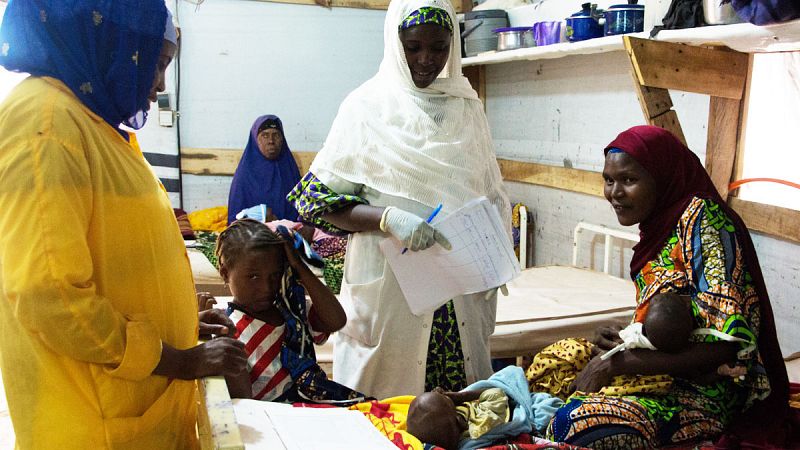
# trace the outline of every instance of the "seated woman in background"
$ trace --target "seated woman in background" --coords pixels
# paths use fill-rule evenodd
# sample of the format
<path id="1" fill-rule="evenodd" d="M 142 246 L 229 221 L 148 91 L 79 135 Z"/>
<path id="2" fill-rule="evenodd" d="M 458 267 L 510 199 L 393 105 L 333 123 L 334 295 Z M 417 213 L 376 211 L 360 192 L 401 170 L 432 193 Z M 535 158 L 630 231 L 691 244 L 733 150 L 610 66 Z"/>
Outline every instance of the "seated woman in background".
<path id="1" fill-rule="evenodd" d="M 297 221 L 298 213 L 292 204 L 286 200 L 286 196 L 300 180 L 299 170 L 286 142 L 282 122 L 276 115 L 265 115 L 256 119 L 251 128 L 247 145 L 234 175 L 230 190 L 228 204 L 228 223 L 233 222 L 240 211 L 264 203 L 276 218 Z"/>
<path id="2" fill-rule="evenodd" d="M 658 293 L 673 292 L 690 297 L 696 328 L 712 328 L 748 342 L 726 342 L 713 335 L 695 335 L 687 348 L 671 353 L 657 350 L 631 349 L 604 359 L 594 357 L 579 374 L 574 385 L 579 392 L 558 410 L 547 432 L 550 439 L 593 448 L 643 448 L 716 437 L 727 430 L 752 439 L 748 431 L 760 430 L 761 437 L 779 442 L 778 429 L 769 425 L 781 423 L 787 412 L 788 382 L 776 335 L 771 306 L 751 238 L 742 220 L 721 198 L 697 156 L 668 131 L 652 126 L 636 126 L 622 133 L 605 149 L 605 195 L 623 226 L 639 224 L 641 241 L 635 246 L 630 270 L 638 293 L 634 321 L 641 322 Z M 666 394 L 616 397 L 594 394 L 618 375 L 654 375 L 668 374 L 674 379 Z M 745 376 L 710 378 L 722 364 L 735 363 L 748 369 Z M 618 341 L 614 330 L 600 329 L 595 343 L 603 350 L 611 350 Z"/>

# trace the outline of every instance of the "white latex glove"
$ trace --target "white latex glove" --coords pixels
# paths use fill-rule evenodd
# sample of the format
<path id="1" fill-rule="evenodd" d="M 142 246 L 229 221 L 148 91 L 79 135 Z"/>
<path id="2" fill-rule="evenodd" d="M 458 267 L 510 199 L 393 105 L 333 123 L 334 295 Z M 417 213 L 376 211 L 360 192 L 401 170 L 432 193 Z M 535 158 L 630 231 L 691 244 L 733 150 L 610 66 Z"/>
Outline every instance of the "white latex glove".
<path id="1" fill-rule="evenodd" d="M 382 231 L 388 232 L 400 241 L 411 251 L 417 251 L 426 249 L 437 243 L 449 250 L 451 246 L 448 240 L 432 226 L 419 217 L 404 210 L 393 207 L 387 207 L 384 216 Z"/>

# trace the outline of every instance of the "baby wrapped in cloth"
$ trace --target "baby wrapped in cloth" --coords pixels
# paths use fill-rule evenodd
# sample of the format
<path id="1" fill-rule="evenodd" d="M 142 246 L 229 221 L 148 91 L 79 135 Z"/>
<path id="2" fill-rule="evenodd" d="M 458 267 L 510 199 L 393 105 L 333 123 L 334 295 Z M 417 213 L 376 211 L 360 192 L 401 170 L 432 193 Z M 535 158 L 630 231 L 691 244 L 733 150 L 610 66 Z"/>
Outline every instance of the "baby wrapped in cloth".
<path id="1" fill-rule="evenodd" d="M 728 341 L 747 341 L 710 329 L 694 327 L 691 302 L 675 293 L 661 293 L 652 298 L 643 323 L 635 322 L 619 332 L 620 339 L 624 342 L 599 357 L 606 359 L 625 349 L 643 348 L 671 353 L 684 349 L 690 342 L 693 335 L 712 335 Z M 593 344 L 582 338 L 569 338 L 557 342 L 545 348 L 535 357 L 526 374 L 532 392 L 547 392 L 564 400 L 572 394 L 571 384 L 575 381 L 577 375 L 588 363 L 596 349 Z M 664 375 L 625 375 L 615 376 L 609 385 L 601 388 L 599 392 L 611 396 L 618 396 L 644 394 L 666 394 L 672 384 L 672 376 Z M 742 368 L 732 368 L 724 365 L 719 368 L 718 374 L 728 376 L 739 376 Z M 741 350 L 745 353 L 754 346 Z"/>

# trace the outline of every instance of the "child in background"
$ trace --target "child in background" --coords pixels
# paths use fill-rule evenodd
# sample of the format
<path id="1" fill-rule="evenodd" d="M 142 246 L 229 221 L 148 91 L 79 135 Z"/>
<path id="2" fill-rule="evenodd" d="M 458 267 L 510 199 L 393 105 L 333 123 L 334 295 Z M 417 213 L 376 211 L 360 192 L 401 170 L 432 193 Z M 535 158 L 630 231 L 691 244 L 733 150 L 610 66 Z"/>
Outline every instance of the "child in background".
<path id="1" fill-rule="evenodd" d="M 345 326 L 346 316 L 337 299 L 300 259 L 293 247 L 263 223 L 252 219 L 235 220 L 219 237 L 216 246 L 220 275 L 229 286 L 234 298 L 228 305 L 228 313 L 236 328 L 235 337 L 244 342 L 248 356 L 247 371 L 235 376 L 225 377 L 232 397 L 284 402 L 305 402 L 339 404 L 344 405 L 364 401 L 364 395 L 328 379 L 325 373 L 317 364 L 313 343 L 323 344 L 331 333 Z M 306 300 L 305 289 L 310 297 L 310 303 Z"/>

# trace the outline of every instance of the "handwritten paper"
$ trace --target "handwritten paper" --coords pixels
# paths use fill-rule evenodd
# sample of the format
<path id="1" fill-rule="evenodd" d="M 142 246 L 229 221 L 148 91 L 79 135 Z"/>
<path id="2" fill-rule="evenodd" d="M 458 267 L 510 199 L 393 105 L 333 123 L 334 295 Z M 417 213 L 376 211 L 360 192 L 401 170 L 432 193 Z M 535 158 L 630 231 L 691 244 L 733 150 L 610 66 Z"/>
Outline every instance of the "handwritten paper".
<path id="1" fill-rule="evenodd" d="M 485 291 L 503 285 L 517 276 L 521 271 L 510 240 L 497 211 L 487 198 L 483 197 L 471 201 L 446 217 L 432 223 L 451 243 L 452 249 L 448 251 L 437 245 L 423 251 L 401 254 L 404 245 L 392 237 L 381 242 L 380 247 L 386 258 L 413 313 L 419 315 L 430 312 L 457 296 Z"/>

